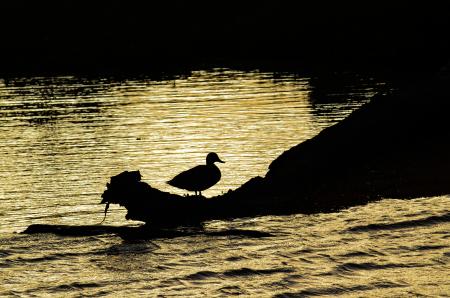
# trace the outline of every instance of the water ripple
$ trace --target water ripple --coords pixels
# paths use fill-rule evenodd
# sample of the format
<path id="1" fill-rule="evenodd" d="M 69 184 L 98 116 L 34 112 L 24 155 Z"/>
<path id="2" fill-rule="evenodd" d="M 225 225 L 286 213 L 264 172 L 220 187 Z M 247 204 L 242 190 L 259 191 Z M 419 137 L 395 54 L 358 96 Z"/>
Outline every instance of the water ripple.
<path id="1" fill-rule="evenodd" d="M 96 283 L 86 283 L 74 282 L 72 283 L 59 285 L 55 287 L 48 289 L 52 292 L 65 292 L 69 291 L 71 292 L 75 290 L 76 291 L 88 288 L 93 288 L 100 287 L 103 285 Z"/>
<path id="2" fill-rule="evenodd" d="M 278 298 L 305 297 L 310 297 L 328 295 L 337 295 L 357 293 L 360 295 L 365 295 L 362 293 L 369 291 L 378 289 L 389 288 L 394 288 L 405 287 L 404 284 L 389 282 L 376 282 L 366 285 L 360 285 L 345 287 L 341 286 L 331 287 L 309 288 L 298 292 L 278 294 L 274 296 Z"/>
<path id="3" fill-rule="evenodd" d="M 196 279 L 215 278 L 219 277 L 223 278 L 236 277 L 236 278 L 249 276 L 256 275 L 268 275 L 282 273 L 290 273 L 296 271 L 291 268 L 281 268 L 259 269 L 254 269 L 245 267 L 243 268 L 226 270 L 222 272 L 206 271 L 200 271 L 185 277 L 187 279 L 191 279 L 198 280 Z"/>
<path id="4" fill-rule="evenodd" d="M 401 263 L 374 263 L 370 262 L 364 263 L 358 263 L 348 262 L 350 263 L 345 263 L 337 266 L 335 270 L 338 273 L 346 273 L 354 271 L 365 270 L 379 270 L 386 269 L 401 268 L 424 267 L 429 265 L 430 264 L 408 263 L 407 264 Z"/>
<path id="5" fill-rule="evenodd" d="M 160 189 L 175 192 L 164 183 L 179 172 L 204 161 L 206 152 L 217 151 L 227 163 L 221 166 L 223 177 L 218 184 L 205 193 L 209 197 L 236 187 L 256 175 L 265 176 L 269 163 L 283 151 L 311 137 L 345 117 L 378 93 L 388 92 L 391 87 L 383 80 L 359 75 L 333 74 L 323 77 L 301 77 L 297 75 L 223 70 L 193 72 L 187 76 L 156 82 L 146 78 L 122 80 L 68 77 L 50 78 L 19 78 L 0 81 L 0 234 L 0 296 L 198 296 L 214 297 L 227 295 L 294 297 L 337 295 L 373 297 L 449 296 L 449 233 L 450 199 L 446 196 L 413 200 L 384 200 L 332 213 L 311 215 L 273 216 L 206 222 L 204 230 L 164 231 L 149 236 L 127 231 L 118 236 L 118 227 L 125 225 L 123 208 L 114 207 L 107 219 L 112 228 L 93 226 L 101 220 L 103 207 L 98 204 L 108 178 L 125 170 L 140 169 L 145 181 Z M 33 224 L 43 224 L 62 227 L 60 234 L 13 234 Z"/>
<path id="6" fill-rule="evenodd" d="M 447 214 L 431 216 L 426 218 L 390 223 L 371 224 L 351 227 L 351 228 L 347 229 L 352 232 L 363 232 L 370 231 L 389 230 L 398 229 L 419 227 L 439 224 L 440 223 L 450 222 L 450 213 Z"/>

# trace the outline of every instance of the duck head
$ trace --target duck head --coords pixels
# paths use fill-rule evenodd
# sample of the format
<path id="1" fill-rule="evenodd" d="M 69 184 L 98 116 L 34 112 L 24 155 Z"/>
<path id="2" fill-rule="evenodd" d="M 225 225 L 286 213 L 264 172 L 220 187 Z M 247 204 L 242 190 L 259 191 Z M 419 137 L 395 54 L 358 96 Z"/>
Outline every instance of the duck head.
<path id="1" fill-rule="evenodd" d="M 209 152 L 206 158 L 206 164 L 209 165 L 214 164 L 214 162 L 218 162 L 223 163 L 225 162 L 221 160 L 216 153 L 212 152 L 210 154 Z"/>

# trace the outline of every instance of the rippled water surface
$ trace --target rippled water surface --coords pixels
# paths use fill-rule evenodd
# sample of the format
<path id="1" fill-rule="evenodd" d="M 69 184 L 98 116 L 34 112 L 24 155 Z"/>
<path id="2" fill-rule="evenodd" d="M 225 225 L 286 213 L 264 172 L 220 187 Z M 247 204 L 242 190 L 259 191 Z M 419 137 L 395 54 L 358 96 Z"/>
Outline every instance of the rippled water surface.
<path id="1" fill-rule="evenodd" d="M 346 74 L 321 78 L 284 74 L 215 70 L 197 72 L 160 81 L 148 79 L 90 79 L 73 77 L 0 79 L 0 295 L 39 296 L 111 296 L 120 295 L 143 296 L 226 296 L 232 294 L 255 296 L 291 295 L 306 296 L 337 295 L 362 296 L 450 296 L 450 234 L 450 197 L 425 198 L 407 201 L 387 200 L 331 214 L 285 216 L 207 222 L 203 228 L 207 231 L 234 229 L 256 230 L 271 233 L 272 237 L 222 236 L 199 232 L 189 236 L 141 241 L 125 241 L 115 235 L 71 237 L 14 234 L 35 223 L 85 225 L 101 222 L 103 207 L 98 204 L 108 178 L 125 170 L 140 170 L 145 181 L 158 189 L 184 194 L 164 183 L 179 172 L 204 161 L 207 152 L 216 151 L 226 163 L 220 165 L 223 180 L 203 194 L 207 196 L 216 195 L 238 186 L 256 175 L 264 175 L 270 162 L 286 149 L 315 135 L 348 115 L 378 93 L 388 92 L 391 87 L 386 81 L 370 77 Z M 107 225 L 126 225 L 123 208 L 115 207 L 106 220 Z"/>

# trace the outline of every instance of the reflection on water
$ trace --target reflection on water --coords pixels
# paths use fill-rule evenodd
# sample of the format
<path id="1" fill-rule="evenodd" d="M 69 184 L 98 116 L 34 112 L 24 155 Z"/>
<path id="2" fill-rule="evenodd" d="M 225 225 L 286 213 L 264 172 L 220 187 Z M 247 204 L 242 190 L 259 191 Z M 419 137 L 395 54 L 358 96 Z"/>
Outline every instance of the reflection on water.
<path id="1" fill-rule="evenodd" d="M 141 79 L 130 80 L 88 79 L 72 77 L 11 79 L 2 81 L 0 88 L 0 173 L 3 182 L 0 187 L 3 204 L 2 211 L 14 217 L 14 226 L 5 225 L 2 229 L 17 229 L 37 220 L 47 221 L 49 217 L 53 222 L 87 220 L 100 209 L 96 204 L 109 177 L 125 170 L 140 170 L 144 180 L 156 188 L 181 194 L 184 192 L 168 186 L 165 182 L 180 172 L 204 161 L 206 152 L 216 151 L 228 163 L 221 165 L 222 179 L 218 184 L 205 192 L 205 196 L 213 196 L 237 187 L 255 175 L 264 175 L 270 162 L 286 149 L 316 134 L 322 129 L 343 118 L 360 106 L 377 92 L 384 92 L 386 88 L 381 84 L 368 79 L 342 90 L 338 101 L 332 102 L 315 94 L 317 79 L 292 75 L 222 70 L 193 72 L 190 76 L 164 81 Z"/>
<path id="2" fill-rule="evenodd" d="M 244 295 L 255 297 L 277 295 L 281 297 L 339 295 L 354 297 L 442 296 L 450 294 L 449 197 L 440 197 L 406 201 L 386 200 L 336 213 L 310 215 L 274 216 L 228 221 L 212 221 L 205 224 L 206 231 L 241 229 L 268 232 L 274 237 L 261 238 L 226 236 L 212 233 L 149 241 L 126 242 L 114 235 L 96 235 L 77 238 L 48 235 L 17 235 L 9 232 L 21 230 L 33 223 L 86 225 L 101 222 L 103 207 L 98 204 L 108 178 L 126 169 L 140 169 L 146 182 L 164 190 L 179 192 L 163 183 L 175 174 L 204 160 L 205 152 L 216 151 L 228 163 L 221 165 L 223 179 L 204 194 L 210 197 L 238 186 L 254 175 L 264 175 L 269 163 L 284 150 L 312 136 L 344 117 L 367 101 L 376 93 L 389 91 L 389 84 L 371 78 L 339 76 L 330 79 L 299 77 L 289 74 L 224 71 L 195 72 L 190 76 L 167 81 L 63 78 L 37 78 L 0 81 L 0 296 L 120 296 L 135 297 L 164 295 L 181 297 Z M 125 225 L 124 210 L 116 208 L 106 220 L 108 225 Z"/>
<path id="3" fill-rule="evenodd" d="M 301 77 L 290 74 L 280 74 L 219 70 L 194 72 L 189 76 L 166 81 L 154 81 L 146 79 L 122 80 L 100 79 L 87 79 L 72 77 L 11 79 L 2 81 L 0 87 L 0 176 L 3 182 L 0 187 L 3 204 L 1 211 L 15 217 L 12 224 L 2 225 L 2 229 L 17 229 L 37 220 L 58 222 L 87 220 L 100 208 L 96 205 L 109 177 L 125 170 L 140 170 L 146 182 L 159 189 L 183 194 L 183 191 L 168 186 L 165 182 L 180 172 L 204 161 L 207 152 L 215 151 L 227 162 L 221 166 L 222 178 L 218 184 L 205 192 L 205 196 L 213 196 L 237 187 L 255 175 L 264 175 L 270 162 L 286 149 L 316 134 L 322 129 L 341 119 L 360 106 L 377 92 L 385 92 L 387 88 L 379 81 L 357 79 L 353 88 L 349 86 L 342 90 L 336 102 L 324 102 L 314 96 L 320 82 L 318 78 Z M 340 93 L 335 87 L 333 95 Z"/>

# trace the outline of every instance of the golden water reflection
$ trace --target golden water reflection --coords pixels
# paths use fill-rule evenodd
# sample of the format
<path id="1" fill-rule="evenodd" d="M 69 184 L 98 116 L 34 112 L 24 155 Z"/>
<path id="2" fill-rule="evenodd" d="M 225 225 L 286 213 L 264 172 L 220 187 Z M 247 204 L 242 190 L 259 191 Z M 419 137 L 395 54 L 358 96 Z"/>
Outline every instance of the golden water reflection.
<path id="1" fill-rule="evenodd" d="M 146 182 L 159 189 L 182 194 L 186 193 L 164 183 L 178 173 L 204 161 L 207 152 L 214 151 L 227 163 L 219 165 L 222 171 L 222 180 L 215 186 L 203 193 L 207 196 L 214 196 L 235 188 L 256 175 L 264 175 L 270 162 L 285 150 L 315 135 L 324 128 L 340 120 L 367 101 L 376 93 L 385 90 L 384 82 L 355 80 L 346 88 L 331 90 L 328 97 L 336 100 L 323 102 L 315 96 L 317 79 L 289 74 L 214 70 L 193 72 L 190 76 L 180 77 L 164 81 L 154 81 L 147 79 L 114 80 L 110 79 L 86 79 L 73 77 L 12 79 L 0 81 L 0 194 L 3 205 L 0 212 L 11 215 L 12 228 L 24 226 L 38 220 L 48 222 L 48 218 L 55 222 L 79 221 L 92 221 L 92 212 L 99 212 L 98 201 L 108 179 L 124 170 L 140 170 Z M 123 216 L 112 219 L 122 221 Z"/>

